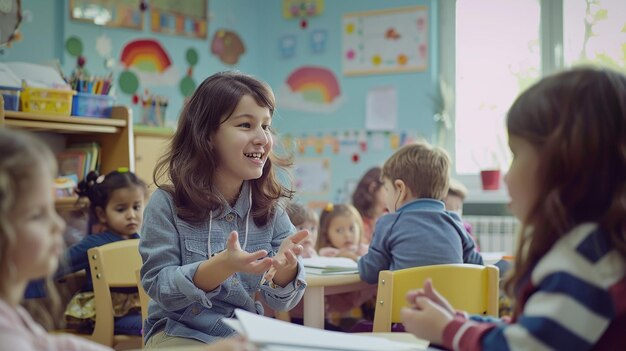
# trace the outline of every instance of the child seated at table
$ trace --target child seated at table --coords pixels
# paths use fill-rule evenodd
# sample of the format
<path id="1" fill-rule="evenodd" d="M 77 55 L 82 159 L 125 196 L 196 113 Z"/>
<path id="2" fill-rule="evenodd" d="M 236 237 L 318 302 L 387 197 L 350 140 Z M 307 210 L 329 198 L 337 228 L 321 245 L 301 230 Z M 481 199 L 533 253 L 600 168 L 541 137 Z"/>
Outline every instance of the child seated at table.
<path id="1" fill-rule="evenodd" d="M 390 213 L 381 217 L 376 224 L 373 240 L 367 253 L 357 261 L 361 279 L 372 284 L 378 283 L 378 275 L 381 270 L 396 270 L 413 267 L 438 264 L 466 263 L 483 264 L 482 257 L 476 252 L 474 243 L 464 228 L 460 218 L 455 213 L 447 212 L 442 201 L 448 190 L 450 161 L 444 150 L 432 147 L 424 142 L 403 146 L 384 163 L 381 174 L 386 191 L 387 207 Z"/>

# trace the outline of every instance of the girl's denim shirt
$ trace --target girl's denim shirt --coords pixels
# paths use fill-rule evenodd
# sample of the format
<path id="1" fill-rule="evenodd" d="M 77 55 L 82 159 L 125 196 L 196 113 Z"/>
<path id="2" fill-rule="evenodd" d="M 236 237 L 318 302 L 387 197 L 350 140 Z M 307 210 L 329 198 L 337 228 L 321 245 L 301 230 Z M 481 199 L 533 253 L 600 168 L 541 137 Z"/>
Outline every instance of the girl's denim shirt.
<path id="1" fill-rule="evenodd" d="M 199 223 L 191 223 L 183 220 L 177 216 L 172 196 L 158 188 L 153 194 L 145 210 L 139 249 L 143 262 L 141 270 L 141 282 L 151 299 L 148 309 L 148 316 L 143 328 L 146 341 L 154 334 L 164 330 L 167 335 L 194 339 L 209 343 L 235 332 L 220 319 L 233 317 L 236 307 L 263 315 L 263 307 L 254 299 L 257 294 L 263 297 L 270 307 L 279 311 L 290 310 L 301 300 L 306 286 L 304 268 L 299 260 L 297 277 L 285 287 L 271 286 L 267 283 L 261 285 L 262 274 L 235 273 L 213 291 L 205 292 L 194 285 L 193 277 L 200 263 L 208 259 L 209 219 Z M 216 253 L 225 249 L 230 231 L 238 230 L 240 245 L 244 245 L 250 186 L 246 180 L 243 185 L 241 193 L 233 208 L 226 204 L 222 213 L 214 214 L 211 227 L 211 252 Z M 263 226 L 258 228 L 251 217 L 249 223 L 246 251 L 251 252 L 266 249 L 270 257 L 276 254 L 283 239 L 296 232 L 283 207 L 277 206 L 274 216 Z"/>

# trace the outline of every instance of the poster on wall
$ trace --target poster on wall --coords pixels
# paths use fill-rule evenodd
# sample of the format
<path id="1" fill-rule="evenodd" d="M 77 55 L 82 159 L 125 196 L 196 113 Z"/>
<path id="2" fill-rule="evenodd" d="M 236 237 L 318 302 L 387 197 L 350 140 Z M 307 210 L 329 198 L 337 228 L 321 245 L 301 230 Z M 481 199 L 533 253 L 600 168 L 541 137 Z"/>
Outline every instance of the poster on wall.
<path id="1" fill-rule="evenodd" d="M 150 0 L 151 18 L 151 27 L 152 31 L 164 34 L 178 35 L 202 39 L 207 38 L 208 6 L 208 0 L 187 0 L 183 1 L 169 0 Z"/>
<path id="2" fill-rule="evenodd" d="M 286 80 L 284 85 L 280 88 L 278 103 L 281 108 L 293 110 L 320 113 L 332 113 L 342 104 L 344 100 L 338 80 L 334 73 L 327 68 L 319 66 L 301 66 L 290 73 Z"/>
<path id="3" fill-rule="evenodd" d="M 330 160 L 327 158 L 299 158 L 295 164 L 294 169 L 294 183 L 297 194 L 326 194 L 330 191 L 331 177 Z"/>
<path id="4" fill-rule="evenodd" d="M 71 19 L 105 26 L 126 28 L 139 30 L 143 30 L 143 12 L 140 5 L 141 0 L 70 0 L 69 7 Z"/>
<path id="5" fill-rule="evenodd" d="M 342 53 L 343 71 L 344 75 L 358 75 L 405 72 L 421 71 L 426 69 L 428 54 L 427 7 L 421 6 L 401 8 L 357 13 L 350 13 L 343 16 L 342 27 L 343 46 Z"/>

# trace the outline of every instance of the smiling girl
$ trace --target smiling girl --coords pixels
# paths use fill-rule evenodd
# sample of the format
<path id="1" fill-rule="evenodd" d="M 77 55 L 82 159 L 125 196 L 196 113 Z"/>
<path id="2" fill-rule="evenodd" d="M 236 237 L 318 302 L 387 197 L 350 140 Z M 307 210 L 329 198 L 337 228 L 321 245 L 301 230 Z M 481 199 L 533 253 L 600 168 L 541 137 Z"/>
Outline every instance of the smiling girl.
<path id="1" fill-rule="evenodd" d="M 305 293 L 304 266 L 296 259 L 302 250 L 301 242 L 307 237 L 306 231 L 296 232 L 279 200 L 292 197 L 292 192 L 276 180 L 275 167 L 287 166 L 288 162 L 273 155 L 272 117 L 275 106 L 274 96 L 269 86 L 247 75 L 236 72 L 222 72 L 210 76 L 199 86 L 183 109 L 170 149 L 155 168 L 155 182 L 158 187 L 146 208 L 139 250 L 145 263 L 141 269 L 142 283 L 151 299 L 144 329 L 147 348 L 205 344 L 235 332 L 221 321 L 223 317 L 232 317 L 236 308 L 263 315 L 262 304 L 254 299 L 258 294 L 273 310 L 284 311 L 293 308 Z M 156 180 L 163 176 L 166 180 L 165 184 Z"/>

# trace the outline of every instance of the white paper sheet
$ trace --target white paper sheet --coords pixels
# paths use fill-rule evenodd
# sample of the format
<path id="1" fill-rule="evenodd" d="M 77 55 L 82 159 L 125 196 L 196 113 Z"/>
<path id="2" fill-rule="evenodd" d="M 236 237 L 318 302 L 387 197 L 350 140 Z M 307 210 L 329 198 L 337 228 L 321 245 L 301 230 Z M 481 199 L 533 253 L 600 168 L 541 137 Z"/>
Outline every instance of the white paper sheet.
<path id="1" fill-rule="evenodd" d="M 397 91 L 395 87 L 379 87 L 370 90 L 367 95 L 366 100 L 366 118 L 365 125 L 367 130 L 374 131 L 391 131 L 396 129 L 397 125 L 398 103 Z"/>
<path id="2" fill-rule="evenodd" d="M 406 351 L 425 350 L 424 345 L 397 342 L 381 338 L 330 331 L 307 327 L 261 316 L 237 308 L 235 313 L 249 341 L 266 349 L 273 350 L 306 350 L 310 349 L 350 351 Z"/>

